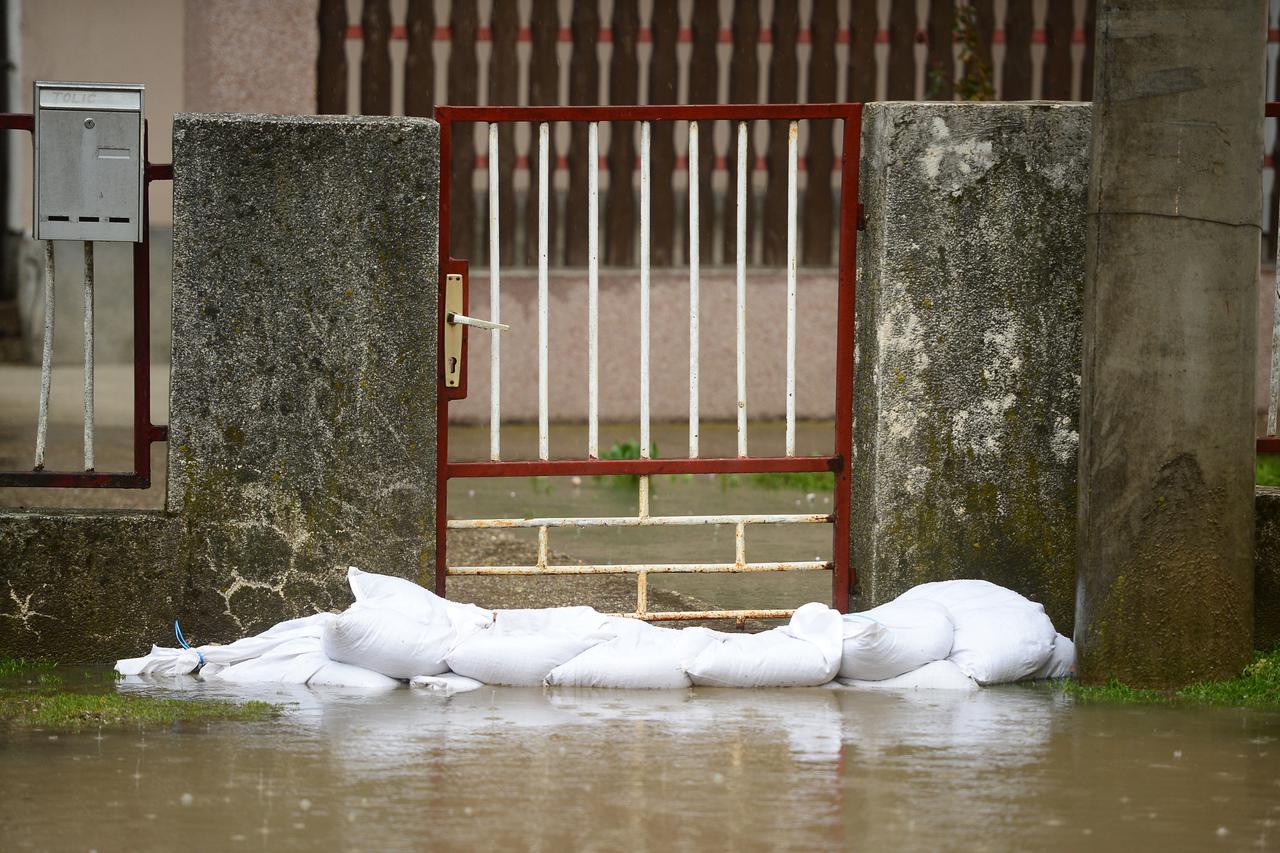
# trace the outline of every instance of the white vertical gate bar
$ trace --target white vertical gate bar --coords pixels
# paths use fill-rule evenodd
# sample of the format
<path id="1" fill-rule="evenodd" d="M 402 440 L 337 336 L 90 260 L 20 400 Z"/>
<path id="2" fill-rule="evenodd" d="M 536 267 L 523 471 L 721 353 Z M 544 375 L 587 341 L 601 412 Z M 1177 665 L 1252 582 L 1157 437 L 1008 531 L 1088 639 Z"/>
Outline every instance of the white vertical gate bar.
<path id="1" fill-rule="evenodd" d="M 647 572 L 642 571 L 637 573 L 637 603 L 636 614 L 642 618 L 647 612 Z"/>
<path id="2" fill-rule="evenodd" d="M 50 240 L 45 242 L 44 323 L 44 334 L 42 352 L 42 365 L 34 468 L 39 471 L 44 465 L 46 448 L 54 330 L 54 277 L 55 271 L 54 242 Z"/>
<path id="3" fill-rule="evenodd" d="M 740 457 L 747 457 L 746 349 L 746 238 L 747 122 L 739 122 L 737 132 L 736 231 L 736 346 L 737 360 L 736 369 L 737 399 L 737 452 Z"/>
<path id="4" fill-rule="evenodd" d="M 488 129 L 489 252 L 490 298 L 490 314 L 492 322 L 500 323 L 500 231 L 499 210 L 498 123 L 490 123 Z M 492 329 L 490 336 L 490 460 L 500 461 L 500 355 L 501 329 Z"/>
<path id="5" fill-rule="evenodd" d="M 649 493 L 649 475 L 638 475 L 638 510 L 637 517 L 642 520 L 647 520 L 650 516 Z"/>
<path id="6" fill-rule="evenodd" d="M 95 469 L 94 448 L 94 273 L 94 253 L 93 242 L 86 240 L 84 244 L 84 312 L 83 326 L 84 338 L 84 430 L 83 440 L 84 468 L 88 472 Z"/>
<path id="7" fill-rule="evenodd" d="M 538 530 L 537 559 L 537 568 L 541 570 L 545 570 L 548 563 L 548 528 L 542 525 Z"/>
<path id="8" fill-rule="evenodd" d="M 548 184 L 550 179 L 549 160 L 549 124 L 545 122 L 539 124 L 539 174 L 538 229 L 539 264 L 538 275 L 539 413 L 539 458 L 546 461 L 549 457 L 548 388 L 548 266 L 549 256 L 548 241 L 549 191 Z"/>
<path id="9" fill-rule="evenodd" d="M 588 128 L 588 218 L 589 222 L 588 239 L 589 288 L 588 299 L 588 368 L 589 390 L 588 437 L 588 456 L 592 459 L 598 458 L 598 293 L 599 281 L 598 236 L 599 226 L 598 197 L 599 193 L 598 180 L 598 122 L 590 122 Z"/>
<path id="10" fill-rule="evenodd" d="M 687 160 L 689 231 L 689 458 L 696 458 L 699 454 L 699 419 L 698 378 L 699 356 L 699 224 L 698 125 L 697 121 L 690 121 L 688 131 L 688 149 Z"/>
<path id="11" fill-rule="evenodd" d="M 650 140 L 651 126 L 649 122 L 641 122 L 640 174 L 640 236 L 639 240 L 640 276 L 640 458 L 649 458 L 650 454 L 650 350 L 649 318 L 650 304 L 650 221 L 651 209 Z"/>
<path id="12" fill-rule="evenodd" d="M 796 307 L 797 285 L 797 183 L 798 161 L 798 123 L 794 121 L 789 123 L 788 138 L 787 250 L 786 384 L 786 435 L 785 456 L 795 456 L 795 394 L 796 372 Z"/>
<path id="13" fill-rule="evenodd" d="M 746 562 L 745 549 L 745 524 L 739 521 L 735 526 L 735 565 L 739 567 L 745 566 Z"/>

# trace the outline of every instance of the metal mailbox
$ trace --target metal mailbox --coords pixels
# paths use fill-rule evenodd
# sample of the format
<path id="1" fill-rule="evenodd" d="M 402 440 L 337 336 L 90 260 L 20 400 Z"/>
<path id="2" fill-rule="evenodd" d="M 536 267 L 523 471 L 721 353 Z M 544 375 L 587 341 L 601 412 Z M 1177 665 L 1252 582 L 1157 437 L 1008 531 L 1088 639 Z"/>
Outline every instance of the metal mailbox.
<path id="1" fill-rule="evenodd" d="M 143 86 L 139 84 L 97 84 L 37 81 L 34 94 L 35 192 L 35 238 L 45 240 L 141 242 L 143 234 Z"/>

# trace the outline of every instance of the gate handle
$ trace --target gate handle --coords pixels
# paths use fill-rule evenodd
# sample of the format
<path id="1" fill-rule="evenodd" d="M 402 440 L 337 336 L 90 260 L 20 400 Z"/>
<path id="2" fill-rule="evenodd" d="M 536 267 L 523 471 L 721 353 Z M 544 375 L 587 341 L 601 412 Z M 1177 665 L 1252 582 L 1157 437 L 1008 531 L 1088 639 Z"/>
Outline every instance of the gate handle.
<path id="1" fill-rule="evenodd" d="M 465 305 L 465 282 L 463 274 L 451 273 L 445 276 L 444 368 L 445 388 L 461 388 L 464 369 L 463 360 L 464 327 L 468 326 L 491 331 L 504 331 L 510 329 L 508 325 L 466 316 L 462 311 Z"/>
<path id="2" fill-rule="evenodd" d="M 449 312 L 446 316 L 446 322 L 457 325 L 464 325 L 486 330 L 495 330 L 506 331 L 510 329 L 510 325 L 471 317 L 454 312 Z"/>

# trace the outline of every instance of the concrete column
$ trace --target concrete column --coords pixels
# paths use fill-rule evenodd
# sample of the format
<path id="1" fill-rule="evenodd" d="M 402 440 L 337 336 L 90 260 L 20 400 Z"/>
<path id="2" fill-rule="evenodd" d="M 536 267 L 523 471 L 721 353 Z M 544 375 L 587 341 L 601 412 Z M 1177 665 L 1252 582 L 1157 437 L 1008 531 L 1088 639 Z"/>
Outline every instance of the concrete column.
<path id="1" fill-rule="evenodd" d="M 1069 633 L 1074 612 L 1077 421 L 1090 106 L 1081 104 L 875 103 L 864 111 L 862 186 L 867 228 L 860 238 L 855 385 L 852 548 L 861 591 L 854 605 L 879 604 L 922 582 L 955 578 L 984 578 L 1018 590 L 1045 604 L 1057 627 Z"/>
<path id="2" fill-rule="evenodd" d="M 1114 677 L 1135 685 L 1171 686 L 1237 674 L 1251 651 L 1253 576 L 1253 409 L 1257 268 L 1259 254 L 1266 24 L 1264 0 L 1110 0 L 1098 9 L 1083 360 L 1079 508 L 1079 567 L 1076 633 L 1081 678 L 1094 683 Z"/>
<path id="3" fill-rule="evenodd" d="M 173 334 L 167 507 L 185 522 L 191 578 L 182 612 L 199 636 L 225 638 L 350 601 L 344 575 L 350 563 L 418 580 L 432 577 L 435 542 L 436 459 L 438 124 L 427 119 L 180 114 L 175 120 L 175 197 Z"/>

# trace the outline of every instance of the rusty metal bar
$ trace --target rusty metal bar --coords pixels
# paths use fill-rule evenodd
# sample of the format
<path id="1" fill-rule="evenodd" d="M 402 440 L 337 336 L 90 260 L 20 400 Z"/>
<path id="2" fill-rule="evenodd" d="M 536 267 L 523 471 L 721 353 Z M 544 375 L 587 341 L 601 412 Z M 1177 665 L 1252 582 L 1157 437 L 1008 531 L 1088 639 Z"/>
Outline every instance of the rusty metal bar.
<path id="1" fill-rule="evenodd" d="M 734 525 L 740 528 L 744 525 L 781 524 L 831 524 L 832 516 L 828 514 L 745 514 L 654 516 L 647 513 L 647 495 L 642 501 L 642 507 L 646 514 L 635 516 L 585 517 L 495 518 L 481 519 L 453 519 L 448 521 L 447 529 L 517 529 L 583 527 L 709 526 Z"/>
<path id="2" fill-rule="evenodd" d="M 656 611 L 652 612 L 610 613 L 605 615 L 627 618 L 634 618 L 646 621 L 726 620 L 731 619 L 740 621 L 748 619 L 768 620 L 773 619 L 787 619 L 794 615 L 794 609 L 760 609 L 758 610 L 716 610 L 694 611 Z"/>
<path id="3" fill-rule="evenodd" d="M 832 565 L 830 561 L 800 561 L 796 562 L 766 562 L 737 564 L 733 563 L 634 564 L 554 565 L 461 566 L 449 568 L 449 575 L 456 576 L 536 575 L 541 574 L 568 575 L 627 574 L 683 574 L 783 572 L 829 570 Z"/>
<path id="4" fill-rule="evenodd" d="M 440 105 L 434 110 L 437 120 L 480 122 L 498 121 L 525 122 L 611 121 L 679 121 L 683 120 L 730 121 L 830 119 L 857 118 L 862 104 L 845 103 L 801 104 L 732 104 L 589 106 L 494 106 Z"/>
<path id="5" fill-rule="evenodd" d="M 705 457 L 697 459 L 675 458 L 539 460 L 515 460 L 499 462 L 441 462 L 440 467 L 451 478 L 549 476 L 600 476 L 619 475 L 813 472 L 840 471 L 844 460 L 838 456 L 798 456 L 794 457 L 731 457 L 719 458 Z"/>

